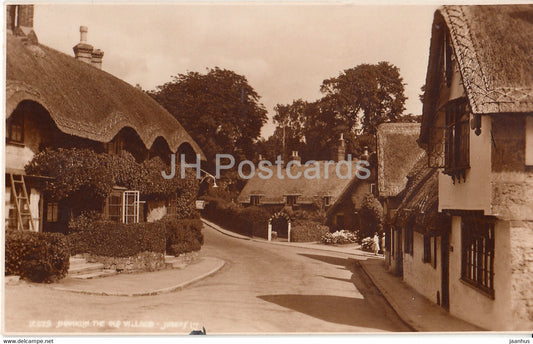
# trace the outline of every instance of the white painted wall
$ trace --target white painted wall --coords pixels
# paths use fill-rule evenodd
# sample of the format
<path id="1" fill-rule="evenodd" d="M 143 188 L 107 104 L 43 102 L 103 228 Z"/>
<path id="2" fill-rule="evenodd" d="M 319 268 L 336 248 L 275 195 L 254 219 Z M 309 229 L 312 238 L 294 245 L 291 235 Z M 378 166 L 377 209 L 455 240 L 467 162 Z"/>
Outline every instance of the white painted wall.
<path id="1" fill-rule="evenodd" d="M 437 264 L 435 269 L 433 263 L 423 263 L 423 251 L 424 243 L 423 234 L 414 232 L 413 237 L 413 255 L 404 252 L 403 269 L 404 274 L 403 278 L 406 283 L 433 302 L 437 304 L 437 292 L 439 292 L 442 301 L 441 284 L 441 246 L 441 237 L 432 238 L 431 243 L 432 259 L 435 259 L 435 254 L 433 251 L 433 240 L 437 239 L 437 253 L 436 251 Z"/>
<path id="2" fill-rule="evenodd" d="M 148 207 L 147 212 L 147 222 L 154 222 L 161 219 L 162 218 L 167 214 L 167 210 L 166 205 L 164 201 L 151 201 L 147 203 Z"/>
<path id="3" fill-rule="evenodd" d="M 494 300 L 479 291 L 461 280 L 461 218 L 455 215 L 452 219 L 452 230 L 450 238 L 450 244 L 453 248 L 453 252 L 450 252 L 450 314 L 486 329 L 493 330 L 515 330 L 510 305 L 511 295 L 510 239 L 508 222 L 498 221 L 495 226 L 495 248 L 494 277 L 495 296 Z"/>
<path id="4" fill-rule="evenodd" d="M 440 172 L 439 175 L 439 212 L 443 209 L 480 210 L 484 210 L 486 215 L 492 214 L 491 205 L 491 189 L 489 186 L 491 182 L 491 120 L 489 116 L 482 116 L 482 131 L 480 136 L 476 136 L 473 130 L 470 130 L 470 168 L 466 172 L 466 181 L 456 181 L 454 185 L 451 177 Z"/>

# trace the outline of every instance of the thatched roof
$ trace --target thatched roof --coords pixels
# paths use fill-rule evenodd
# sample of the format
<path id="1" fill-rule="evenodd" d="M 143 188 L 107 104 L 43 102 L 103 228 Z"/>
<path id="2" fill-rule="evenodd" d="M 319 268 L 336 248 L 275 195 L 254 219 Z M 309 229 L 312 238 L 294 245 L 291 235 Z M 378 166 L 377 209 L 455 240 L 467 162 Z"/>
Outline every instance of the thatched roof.
<path id="1" fill-rule="evenodd" d="M 158 137 L 163 137 L 172 152 L 176 152 L 181 144 L 187 143 L 205 159 L 204 155 L 199 147 L 175 118 L 150 97 L 140 90 L 106 72 L 46 46 L 39 44 L 33 44 L 22 38 L 7 34 L 6 85 L 6 111 L 8 118 L 21 101 L 28 100 L 37 102 L 47 110 L 59 129 L 64 133 L 101 142 L 110 142 L 123 127 L 132 127 L 137 133 L 148 150 Z"/>
<path id="2" fill-rule="evenodd" d="M 411 226 L 416 232 L 437 234 L 449 228 L 447 215 L 438 212 L 438 168 L 427 168 L 427 159 L 426 154 L 422 155 L 408 175 L 408 182 L 406 188 L 397 196 L 403 200 L 397 210 L 394 220 L 395 225 L 400 227 L 407 226 Z"/>
<path id="3" fill-rule="evenodd" d="M 405 188 L 407 181 L 407 176 L 409 172 L 424 152 L 417 144 L 417 139 L 421 126 L 417 123 L 385 123 L 378 126 L 377 137 L 377 158 L 378 172 L 377 170 L 379 197 L 393 197 L 397 195 Z"/>
<path id="4" fill-rule="evenodd" d="M 421 137 L 421 142 L 427 142 L 428 128 L 435 112 L 441 68 L 439 61 L 440 47 L 445 30 L 449 31 L 452 45 L 468 100 L 473 113 L 480 114 L 519 112 L 533 112 L 533 5 L 483 5 L 481 6 L 445 6 L 435 12 L 433 24 L 426 84 L 426 94 L 424 104 Z"/>
<path id="5" fill-rule="evenodd" d="M 306 179 L 303 174 L 306 168 L 305 166 L 291 166 L 291 174 L 295 175 L 301 172 L 303 177 L 296 179 L 289 179 L 285 168 L 282 168 L 281 179 L 277 174 L 276 166 L 269 167 L 273 173 L 272 178 L 266 179 L 261 179 L 257 170 L 255 175 L 249 180 L 241 192 L 238 198 L 238 203 L 250 203 L 250 195 L 261 195 L 260 200 L 261 204 L 281 204 L 285 203 L 285 196 L 290 195 L 297 195 L 299 204 L 311 204 L 320 198 L 326 196 L 331 196 L 331 204 L 335 203 L 345 189 L 356 176 L 356 161 L 352 161 L 352 173 L 350 178 L 346 179 L 340 179 L 336 172 L 336 165 L 328 165 L 328 178 L 325 177 L 325 161 L 318 161 L 320 172 L 320 178 Z M 340 176 L 348 175 L 347 166 L 342 165 L 340 169 Z"/>

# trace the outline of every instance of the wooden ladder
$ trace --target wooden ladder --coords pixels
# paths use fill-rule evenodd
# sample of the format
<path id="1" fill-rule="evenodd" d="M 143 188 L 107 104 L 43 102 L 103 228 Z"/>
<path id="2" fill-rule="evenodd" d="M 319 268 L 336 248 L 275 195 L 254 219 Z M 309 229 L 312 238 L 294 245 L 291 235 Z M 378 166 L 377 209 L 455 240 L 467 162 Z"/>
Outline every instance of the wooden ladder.
<path id="1" fill-rule="evenodd" d="M 29 199 L 24 178 L 24 175 L 15 175 L 10 173 L 11 188 L 11 192 L 15 199 L 16 208 L 17 214 L 17 230 L 28 230 L 35 231 L 33 220 L 34 220 L 31 213 Z M 27 224 L 27 227 L 24 226 Z"/>

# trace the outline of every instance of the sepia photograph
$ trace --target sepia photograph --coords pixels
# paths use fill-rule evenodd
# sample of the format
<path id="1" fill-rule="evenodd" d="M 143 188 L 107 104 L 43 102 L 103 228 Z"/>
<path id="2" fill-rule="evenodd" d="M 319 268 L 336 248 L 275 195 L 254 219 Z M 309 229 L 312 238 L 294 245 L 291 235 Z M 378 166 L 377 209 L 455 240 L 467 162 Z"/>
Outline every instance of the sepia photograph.
<path id="1" fill-rule="evenodd" d="M 531 343 L 533 330 L 533 1 L 498 4 L 378 2 L 177 1 L 171 2 L 24 2 L 4 2 L 2 106 L 5 112 L 2 162 L 5 171 L 2 243 L 3 274 L 1 323 L 4 343 L 52 343 L 63 336 L 164 335 L 372 335 L 390 342 L 395 334 L 505 335 L 500 343 Z"/>

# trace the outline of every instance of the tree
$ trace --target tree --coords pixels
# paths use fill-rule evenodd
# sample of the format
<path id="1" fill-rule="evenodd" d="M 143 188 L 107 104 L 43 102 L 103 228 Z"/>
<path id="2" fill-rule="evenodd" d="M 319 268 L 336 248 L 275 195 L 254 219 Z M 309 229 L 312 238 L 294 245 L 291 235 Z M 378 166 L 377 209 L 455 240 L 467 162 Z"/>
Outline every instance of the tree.
<path id="1" fill-rule="evenodd" d="M 346 69 L 336 77 L 324 80 L 321 87 L 321 91 L 324 95 L 325 101 L 330 102 L 336 109 L 337 116 L 341 117 L 351 130 L 356 130 L 360 133 L 372 135 L 376 133 L 377 126 L 383 122 L 396 121 L 405 109 L 405 98 L 403 80 L 397 67 L 387 62 L 380 62 L 376 64 L 362 64 L 350 69 Z"/>
<path id="2" fill-rule="evenodd" d="M 260 97 L 250 85 L 245 77 L 232 71 L 216 67 L 203 74 L 196 72 L 190 72 L 174 76 L 172 81 L 165 84 L 148 93 L 176 118 L 199 145 L 205 153 L 210 166 L 217 153 L 233 154 L 236 159 L 243 158 L 252 158 L 254 151 L 254 145 L 260 135 L 261 127 L 267 122 L 267 112 L 263 104 L 259 103 Z"/>
<path id="3" fill-rule="evenodd" d="M 383 223 L 384 219 L 383 208 L 379 201 L 372 193 L 368 193 L 364 198 L 362 203 L 361 208 L 359 213 L 361 217 L 362 228 L 360 230 L 363 237 L 372 236 L 376 232 L 380 232 L 383 228 Z"/>

